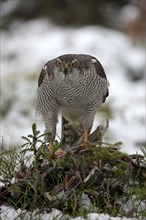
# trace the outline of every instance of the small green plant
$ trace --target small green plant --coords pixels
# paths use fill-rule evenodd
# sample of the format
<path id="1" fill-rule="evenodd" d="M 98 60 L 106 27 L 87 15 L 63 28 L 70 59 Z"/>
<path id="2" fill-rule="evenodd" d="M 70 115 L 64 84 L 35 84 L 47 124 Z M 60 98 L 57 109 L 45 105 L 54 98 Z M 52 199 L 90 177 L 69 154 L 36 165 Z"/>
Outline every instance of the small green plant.
<path id="1" fill-rule="evenodd" d="M 26 147 L 25 148 L 23 151 L 23 152 L 26 151 L 32 151 L 36 157 L 37 153 L 37 145 L 38 143 L 42 145 L 46 144 L 45 143 L 41 138 L 49 134 L 41 134 L 40 136 L 40 131 L 37 130 L 37 127 L 35 123 L 32 126 L 32 133 L 34 134 L 29 134 L 27 137 L 23 136 L 22 137 L 23 140 L 27 142 L 26 143 L 22 145 L 22 148 Z"/>

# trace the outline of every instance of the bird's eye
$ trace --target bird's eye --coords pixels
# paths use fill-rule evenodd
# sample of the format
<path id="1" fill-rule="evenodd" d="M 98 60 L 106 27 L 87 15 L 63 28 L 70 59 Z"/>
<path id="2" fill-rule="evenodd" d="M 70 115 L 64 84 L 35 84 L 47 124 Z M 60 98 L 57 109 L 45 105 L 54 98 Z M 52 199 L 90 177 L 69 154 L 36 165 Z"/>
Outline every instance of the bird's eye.
<path id="1" fill-rule="evenodd" d="M 56 66 L 61 67 L 62 66 L 62 62 L 59 60 L 57 60 L 56 65 Z"/>
<path id="2" fill-rule="evenodd" d="M 75 59 L 73 62 L 72 60 L 71 66 L 73 67 L 77 67 L 77 61 Z"/>

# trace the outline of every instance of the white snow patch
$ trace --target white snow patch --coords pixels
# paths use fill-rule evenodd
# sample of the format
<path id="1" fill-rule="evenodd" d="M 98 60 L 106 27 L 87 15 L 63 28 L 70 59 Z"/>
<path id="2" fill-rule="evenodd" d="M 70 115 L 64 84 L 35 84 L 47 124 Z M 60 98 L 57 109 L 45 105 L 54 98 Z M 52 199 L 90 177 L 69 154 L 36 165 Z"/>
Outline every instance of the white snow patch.
<path id="1" fill-rule="evenodd" d="M 49 213 L 45 212 L 43 213 L 39 213 L 38 210 L 36 210 L 31 213 L 25 210 L 22 211 L 21 209 L 16 210 L 8 206 L 1 206 L 1 220 L 12 220 L 16 219 L 20 220 L 22 218 L 19 216 L 23 214 L 23 220 L 31 220 L 33 215 L 33 219 L 38 220 L 42 219 L 45 220 L 51 220 L 55 219 L 59 220 L 63 219 L 62 216 L 62 213 L 58 210 L 54 209 Z M 64 219 L 77 220 L 87 220 L 85 219 L 92 220 L 139 220 L 136 218 L 130 218 L 122 217 L 124 218 L 118 217 L 112 217 L 106 214 L 105 214 L 92 213 L 88 214 L 86 219 L 82 217 L 72 218 L 70 216 L 66 216 Z"/>
<path id="2" fill-rule="evenodd" d="M 110 83 L 110 95 L 106 103 L 111 105 L 114 116 L 110 121 L 110 125 L 105 139 L 115 141 L 123 141 L 122 150 L 134 153 L 139 150 L 140 145 L 145 142 L 145 129 L 144 125 L 145 117 L 145 86 L 144 81 L 134 82 L 130 81 L 129 76 L 130 72 L 143 73 L 145 65 L 144 56 L 144 48 L 132 44 L 129 38 L 122 33 L 98 26 L 93 26 L 77 28 L 59 27 L 44 19 L 37 19 L 33 21 L 24 23 L 16 22 L 13 24 L 9 32 L 2 31 L 1 77 L 2 81 L 2 106 L 7 113 L 2 119 L 2 130 L 1 135 L 4 139 L 5 145 L 10 146 L 22 143 L 21 137 L 31 133 L 31 124 L 36 121 L 42 133 L 44 129 L 44 125 L 41 119 L 35 119 L 35 100 L 37 84 L 37 79 L 42 68 L 47 61 L 62 54 L 69 53 L 81 53 L 90 54 L 96 57 L 102 63 Z M 97 119 L 93 124 L 99 123 L 103 120 L 98 112 Z M 60 135 L 60 120 L 56 130 Z M 106 114 L 103 119 L 106 120 Z"/>

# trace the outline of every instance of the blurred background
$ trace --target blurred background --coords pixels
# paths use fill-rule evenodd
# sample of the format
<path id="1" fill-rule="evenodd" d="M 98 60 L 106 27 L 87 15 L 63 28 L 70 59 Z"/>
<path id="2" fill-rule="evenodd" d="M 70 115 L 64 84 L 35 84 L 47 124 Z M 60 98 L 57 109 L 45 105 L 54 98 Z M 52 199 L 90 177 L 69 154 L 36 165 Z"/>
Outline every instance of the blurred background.
<path id="1" fill-rule="evenodd" d="M 110 82 L 110 95 L 106 103 L 96 115 L 93 129 L 98 125 L 104 125 L 107 118 L 109 119 L 109 128 L 103 140 L 113 143 L 123 141 L 122 150 L 131 153 L 140 152 L 140 147 L 145 144 L 145 81 L 144 75 L 145 69 L 145 24 L 146 4 L 145 0 L 83 0 L 3 0 L 0 5 L 1 51 L 1 109 L 0 113 L 1 117 L 1 145 L 6 148 L 22 144 L 21 136 L 25 136 L 31 133 L 31 126 L 34 122 L 38 124 L 38 128 L 42 133 L 44 130 L 44 125 L 41 118 L 35 118 L 35 101 L 37 85 L 37 80 L 42 67 L 47 61 L 53 58 L 66 53 L 83 53 L 92 55 L 99 59 L 103 66 Z M 60 137 L 60 119 L 57 128 L 57 133 Z"/>

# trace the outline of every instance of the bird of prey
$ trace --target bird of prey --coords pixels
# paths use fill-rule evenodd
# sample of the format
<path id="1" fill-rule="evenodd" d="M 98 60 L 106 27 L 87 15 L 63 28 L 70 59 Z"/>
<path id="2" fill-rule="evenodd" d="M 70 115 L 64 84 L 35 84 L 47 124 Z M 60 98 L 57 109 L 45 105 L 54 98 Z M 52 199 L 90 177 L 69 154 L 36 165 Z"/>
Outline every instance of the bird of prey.
<path id="1" fill-rule="evenodd" d="M 37 95 L 36 106 L 36 112 L 41 115 L 45 124 L 46 131 L 49 133 L 48 138 L 49 142 L 51 145 L 55 138 L 56 132 L 57 117 L 59 112 L 61 112 L 63 118 L 62 123 L 68 122 L 69 126 L 70 124 L 78 134 L 84 134 L 84 142 L 88 142 L 88 136 L 92 127 L 95 114 L 99 108 L 105 101 L 109 93 L 109 83 L 106 76 L 105 72 L 100 62 L 94 57 L 89 55 L 81 54 L 65 54 L 51 60 L 44 65 L 40 74 L 38 81 Z"/>

